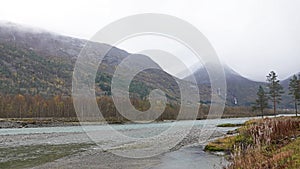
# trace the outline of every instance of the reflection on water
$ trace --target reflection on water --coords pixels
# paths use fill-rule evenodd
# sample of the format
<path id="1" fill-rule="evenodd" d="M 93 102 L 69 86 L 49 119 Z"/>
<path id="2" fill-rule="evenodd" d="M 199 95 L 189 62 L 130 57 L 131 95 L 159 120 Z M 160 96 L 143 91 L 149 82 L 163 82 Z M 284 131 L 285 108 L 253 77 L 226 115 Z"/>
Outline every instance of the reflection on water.
<path id="1" fill-rule="evenodd" d="M 202 147 L 198 146 L 192 146 L 194 147 L 190 147 L 184 148 L 180 150 L 168 153 L 162 158 L 162 163 L 159 165 L 151 169 L 220 169 L 225 165 L 227 164 L 227 161 L 222 157 L 210 154 L 211 153 L 204 152 Z"/>

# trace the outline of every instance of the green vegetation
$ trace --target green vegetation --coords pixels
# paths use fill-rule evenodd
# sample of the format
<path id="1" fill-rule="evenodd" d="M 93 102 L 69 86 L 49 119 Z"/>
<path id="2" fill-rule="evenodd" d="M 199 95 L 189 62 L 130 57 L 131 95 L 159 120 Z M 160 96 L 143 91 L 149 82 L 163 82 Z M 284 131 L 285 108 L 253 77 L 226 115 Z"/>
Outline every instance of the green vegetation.
<path id="1" fill-rule="evenodd" d="M 235 142 L 236 138 L 235 136 L 226 136 L 228 137 L 220 138 L 214 141 L 209 143 L 209 144 L 205 146 L 205 151 L 219 152 L 217 151 L 227 152 L 231 151 Z"/>
<path id="2" fill-rule="evenodd" d="M 289 94 L 293 96 L 294 104 L 295 108 L 296 116 L 298 115 L 297 106 L 300 102 L 300 74 L 299 76 L 299 80 L 295 74 L 292 78 L 291 80 L 290 78 L 289 89 Z"/>
<path id="3" fill-rule="evenodd" d="M 289 166 L 290 169 L 299 169 L 300 167 L 300 138 L 298 138 L 294 141 L 293 141 L 285 146 L 281 149 L 278 151 L 281 152 L 283 154 L 288 154 L 289 156 L 281 161 L 283 162 L 287 162 Z"/>
<path id="4" fill-rule="evenodd" d="M 256 102 L 254 106 L 253 107 L 254 110 L 260 110 L 262 118 L 263 118 L 264 114 L 264 108 L 265 110 L 268 106 L 268 98 L 263 88 L 261 87 L 263 86 L 259 86 L 259 89 L 257 93 L 258 99 L 257 97 Z"/>
<path id="5" fill-rule="evenodd" d="M 294 117 L 279 117 L 279 118 L 252 120 L 246 122 L 244 126 L 238 129 L 238 135 L 218 139 L 208 144 L 204 149 L 208 151 L 223 151 L 228 152 L 228 157 L 231 162 L 226 168 L 232 169 L 241 168 L 245 169 L 260 168 L 299 168 L 300 164 L 300 150 L 299 146 L 300 140 L 300 118 Z"/>
<path id="6" fill-rule="evenodd" d="M 224 124 L 220 124 L 216 126 L 219 127 L 237 127 L 245 125 L 243 124 L 234 124 L 230 123 L 226 123 Z"/>
<path id="7" fill-rule="evenodd" d="M 28 146 L 10 147 L 0 148 L 0 168 L 3 169 L 8 169 L 13 168 L 15 169 L 28 168 L 40 165 L 49 162 L 53 161 L 60 158 L 74 154 L 79 152 L 84 151 L 91 146 L 93 145 L 91 144 L 64 144 L 62 145 L 38 145 Z"/>
<path id="8" fill-rule="evenodd" d="M 143 100 L 145 100 L 151 90 L 151 89 L 144 84 L 144 83 L 136 81 L 132 81 L 134 82 L 131 82 L 129 89 L 129 92 L 132 93 L 137 93 L 139 94 L 139 98 Z"/>
<path id="9" fill-rule="evenodd" d="M 0 93 L 7 94 L 29 94 L 33 95 L 37 94 L 50 95 L 61 93 L 59 94 L 69 94 L 71 87 L 71 81 L 67 81 L 67 78 L 71 80 L 73 68 L 72 67 L 72 63 L 67 58 L 48 56 L 50 57 L 42 57 L 32 50 L 25 48 L 19 48 L 6 44 L 0 44 L 0 51 L 1 55 L 0 66 Z"/>
<path id="10" fill-rule="evenodd" d="M 52 97 L 55 95 L 64 95 L 71 96 L 71 83 L 74 66 L 75 65 L 74 61 L 67 57 L 57 57 L 51 56 L 47 57 L 38 55 L 35 51 L 25 48 L 19 48 L 9 45 L 0 43 L 0 51 L 1 55 L 0 66 L 0 93 L 14 95 L 18 94 L 25 95 L 40 95 L 46 97 Z M 106 71 L 103 71 L 104 67 L 108 67 L 108 65 L 102 64 L 98 72 L 95 80 L 96 86 L 96 95 L 111 95 L 111 83 L 112 75 Z M 147 95 L 151 87 L 140 80 L 140 81 L 135 80 L 130 86 L 130 92 L 142 99 L 146 98 Z"/>
<path id="11" fill-rule="evenodd" d="M 71 96 L 72 80 L 72 76 L 76 59 L 82 47 L 87 42 L 77 39 L 60 36 L 53 36 L 50 34 L 41 34 L 16 30 L 17 42 L 8 35 L 12 30 L 2 29 L 1 34 L 3 37 L 0 41 L 0 118 L 41 118 L 46 117 L 61 118 L 75 118 L 76 114 L 74 110 Z M 176 119 L 180 106 L 180 91 L 177 82 L 183 82 L 189 85 L 191 84 L 173 77 L 162 70 L 148 69 L 137 74 L 133 79 L 129 87 L 129 94 L 133 105 L 139 110 L 144 111 L 149 108 L 149 103 L 147 97 L 152 89 L 160 89 L 165 92 L 168 101 L 165 113 L 160 116 L 159 120 L 170 119 Z M 98 98 L 98 103 L 106 119 L 114 123 L 117 123 L 128 120 L 121 117 L 111 100 L 111 83 L 112 77 L 117 67 L 129 54 L 125 51 L 115 48 L 113 48 L 103 59 L 99 66 L 95 79 L 95 93 Z M 258 85 L 265 87 L 265 83 L 251 81 L 238 75 L 236 75 L 233 81 L 228 79 L 228 94 L 225 111 L 223 117 L 242 117 L 257 116 L 249 108 L 255 97 L 255 91 Z M 210 85 L 204 84 L 198 84 L 199 90 L 201 96 L 199 114 L 198 119 L 206 119 L 209 110 L 211 93 Z M 278 82 L 276 73 L 272 71 L 268 77 L 270 91 L 266 92 L 270 95 L 278 90 Z M 290 107 L 294 106 L 291 101 L 292 97 L 284 95 L 282 107 Z M 97 47 L 102 48 L 104 44 L 95 44 Z M 276 95 L 276 105 L 280 97 Z M 268 115 L 270 111 L 265 110 L 264 114 Z M 89 75 L 83 75 L 83 78 Z"/>
<path id="12" fill-rule="evenodd" d="M 276 78 L 278 77 L 276 73 L 273 71 L 272 71 L 268 74 L 267 79 L 268 85 L 267 85 L 269 89 L 268 93 L 270 101 L 273 103 L 273 111 L 274 115 L 276 115 L 276 111 L 277 105 L 278 104 L 281 102 L 281 97 L 283 93 L 284 93 L 283 88 L 280 84 L 280 81 Z"/>

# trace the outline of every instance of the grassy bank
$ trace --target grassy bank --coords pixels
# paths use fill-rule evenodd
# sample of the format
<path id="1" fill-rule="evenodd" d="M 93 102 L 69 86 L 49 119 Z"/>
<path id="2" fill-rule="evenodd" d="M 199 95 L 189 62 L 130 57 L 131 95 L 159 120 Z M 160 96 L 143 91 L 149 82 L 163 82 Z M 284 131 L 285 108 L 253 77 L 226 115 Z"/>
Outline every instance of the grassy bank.
<path id="1" fill-rule="evenodd" d="M 226 123 L 224 124 L 220 124 L 216 126 L 219 127 L 239 127 L 245 125 L 243 124 L 234 124 L 230 123 Z"/>
<path id="2" fill-rule="evenodd" d="M 204 149 L 208 151 L 222 151 L 227 152 L 228 158 L 231 163 L 225 168 L 231 169 L 242 168 L 240 169 L 278 168 L 300 168 L 300 118 L 292 117 L 278 117 L 280 118 L 249 120 L 251 121 L 246 122 L 244 126 L 238 129 L 238 134 L 236 135 L 218 139 L 208 144 Z"/>

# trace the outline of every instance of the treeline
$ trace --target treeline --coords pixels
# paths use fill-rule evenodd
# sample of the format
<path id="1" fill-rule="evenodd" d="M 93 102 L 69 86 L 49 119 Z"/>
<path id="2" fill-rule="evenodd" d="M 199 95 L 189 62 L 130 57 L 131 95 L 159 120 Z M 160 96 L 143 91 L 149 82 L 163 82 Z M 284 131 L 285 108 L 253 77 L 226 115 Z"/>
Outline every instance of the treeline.
<path id="1" fill-rule="evenodd" d="M 10 94 L 0 94 L 0 118 L 48 118 L 46 117 L 55 118 L 70 118 L 74 119 L 78 117 L 75 110 L 72 97 L 63 95 L 48 96 L 24 94 L 18 94 L 14 95 Z M 275 72 L 271 71 L 267 77 L 267 88 L 260 86 L 257 93 L 257 97 L 254 107 L 253 105 L 254 110 L 260 110 L 254 113 L 252 107 L 234 107 L 226 106 L 222 117 L 245 117 L 261 115 L 268 115 L 282 113 L 277 110 L 277 106 L 281 103 L 281 97 L 283 92 L 283 88 L 280 83 Z M 177 119 L 181 106 L 187 106 L 187 112 L 184 112 L 185 115 L 180 117 L 182 119 L 192 119 L 196 118 L 188 113 L 194 112 L 194 109 L 189 110 L 189 105 L 181 105 L 176 102 L 168 102 L 163 113 L 158 117 L 154 114 L 148 114 L 137 118 L 140 120 L 147 120 L 151 119 L 164 120 L 173 120 Z M 128 120 L 119 113 L 116 108 L 111 96 L 109 95 L 104 95 L 97 98 L 98 107 L 106 120 L 118 122 Z M 293 98 L 296 113 L 297 115 L 297 107 L 300 102 L 300 75 L 298 78 L 295 74 L 290 81 L 289 88 L 290 94 Z M 150 107 L 150 102 L 146 99 L 142 99 L 139 97 L 131 97 L 131 103 L 138 111 L 147 111 Z M 210 104 L 205 104 L 199 103 L 199 109 L 196 119 L 206 119 L 210 108 Z M 81 108 L 87 118 L 93 110 L 91 110 L 86 106 Z M 87 103 L 92 102 L 90 98 L 83 101 Z M 90 119 L 95 120 L 92 115 Z M 214 117 L 212 114 L 210 117 Z"/>
<path id="2" fill-rule="evenodd" d="M 5 95 L 1 94 L 0 97 L 0 118 L 56 118 L 75 119 L 78 117 L 74 109 L 73 100 L 70 96 L 66 96 L 58 95 L 51 97 L 44 97 L 40 95 L 20 95 L 22 94 L 14 95 Z M 102 96 L 97 98 L 98 106 L 104 118 L 108 121 L 115 122 L 128 121 L 128 119 L 125 119 L 117 110 L 111 97 L 109 96 Z M 259 114 L 252 111 L 251 107 L 226 107 L 222 116 L 226 118 L 235 117 L 243 117 L 256 116 Z M 166 106 L 164 112 L 155 120 L 173 120 L 177 119 L 179 111 L 180 111 L 181 105 L 176 103 L 168 103 Z M 137 110 L 142 111 L 146 111 L 150 106 L 149 100 L 143 100 L 136 98 L 131 98 L 131 103 Z M 197 119 L 206 119 L 210 108 L 210 106 L 205 104 L 200 104 L 198 112 Z M 195 117 L 189 117 L 189 113 L 194 112 L 194 110 L 190 110 L 192 111 L 184 112 L 186 116 L 181 116 L 182 119 L 191 119 Z M 89 117 L 89 108 L 85 107 L 83 111 L 85 113 L 83 116 Z M 150 116 L 156 116 L 154 115 L 147 115 L 147 117 L 138 117 L 142 120 L 152 119 L 154 118 Z M 264 111 L 266 116 L 272 114 L 272 110 L 268 109 Z M 85 99 L 87 103 L 93 101 L 90 99 Z M 214 117 L 213 113 L 210 117 Z M 219 116 L 215 116 L 216 118 Z"/>
<path id="3" fill-rule="evenodd" d="M 23 95 L 20 94 L 16 95 L 0 95 L 0 118 L 29 118 L 52 117 L 76 117 L 76 115 L 71 97 L 68 97 L 59 95 L 52 97 L 43 97 L 40 95 Z"/>
<path id="4" fill-rule="evenodd" d="M 265 114 L 264 110 L 268 108 L 269 108 L 269 103 L 271 103 L 273 111 L 274 116 L 278 113 L 277 110 L 277 106 L 281 103 L 282 99 L 282 95 L 284 92 L 282 85 L 280 84 L 280 80 L 278 80 L 278 75 L 273 71 L 272 71 L 265 77 L 267 77 L 266 82 L 267 80 L 267 88 L 265 92 L 265 89 L 261 86 L 260 85 L 257 94 L 257 98 L 254 104 L 253 109 L 255 110 L 259 110 L 261 113 L 262 118 Z M 289 85 L 289 95 L 291 95 L 293 99 L 295 109 L 296 117 L 298 114 L 298 108 L 297 108 L 300 102 L 300 74 L 298 78 L 297 76 L 298 75 L 294 75 L 290 80 Z"/>
<path id="5" fill-rule="evenodd" d="M 57 95 L 52 97 L 44 97 L 40 95 L 20 95 L 22 94 L 14 95 L 5 95 L 1 94 L 0 97 L 0 118 L 43 118 L 47 117 L 62 118 L 71 118 L 73 119 L 77 117 L 74 107 L 72 97 L 68 96 Z M 127 121 L 117 110 L 111 97 L 109 96 L 102 96 L 97 98 L 98 106 L 103 116 L 106 120 L 113 121 Z M 165 110 L 158 120 L 169 119 L 176 119 L 181 105 L 175 104 L 167 104 Z M 150 107 L 150 103 L 146 100 L 141 100 L 136 98 L 132 98 L 131 102 L 136 109 L 142 111 L 146 110 Z M 86 113 L 88 117 L 88 109 Z"/>

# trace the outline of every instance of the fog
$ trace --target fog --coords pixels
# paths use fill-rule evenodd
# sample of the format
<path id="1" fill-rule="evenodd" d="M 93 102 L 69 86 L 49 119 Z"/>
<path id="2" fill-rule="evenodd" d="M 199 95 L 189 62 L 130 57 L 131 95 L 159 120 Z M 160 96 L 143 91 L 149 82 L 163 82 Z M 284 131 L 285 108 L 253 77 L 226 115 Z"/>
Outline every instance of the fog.
<path id="1" fill-rule="evenodd" d="M 299 46 L 300 42 L 300 1 L 293 0 L 289 1 L 279 0 L 246 0 L 242 1 L 238 0 L 212 0 L 208 1 L 200 0 L 193 0 L 189 1 L 177 0 L 162 1 L 158 0 L 147 1 L 131 0 L 119 1 L 115 0 L 67 1 L 51 0 L 45 1 L 31 0 L 23 1 L 12 0 L 1 2 L 0 11 L 0 20 L 13 22 L 28 26 L 40 28 L 65 35 L 87 39 L 91 38 L 96 32 L 104 26 L 122 17 L 140 13 L 159 13 L 172 15 L 185 20 L 197 27 L 208 39 L 215 49 L 221 61 L 234 69 L 234 70 L 248 78 L 255 80 L 264 81 L 267 74 L 270 70 L 274 70 L 279 74 L 279 78 L 283 79 L 297 72 L 300 72 L 300 50 Z M 183 50 L 177 49 L 175 52 L 184 62 L 187 66 L 191 66 L 195 64 L 196 60 Z M 144 44 L 131 44 L 121 46 L 130 52 L 134 52 L 147 44 L 149 49 L 157 42 L 149 41 Z"/>

